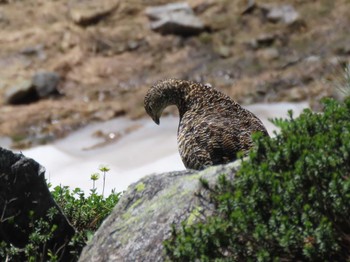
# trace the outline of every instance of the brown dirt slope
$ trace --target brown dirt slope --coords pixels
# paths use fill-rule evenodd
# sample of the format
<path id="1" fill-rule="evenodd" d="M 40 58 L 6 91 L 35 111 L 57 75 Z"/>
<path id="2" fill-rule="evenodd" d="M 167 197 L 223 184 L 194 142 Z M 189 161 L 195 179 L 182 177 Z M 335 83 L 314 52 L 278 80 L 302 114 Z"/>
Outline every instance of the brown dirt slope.
<path id="1" fill-rule="evenodd" d="M 150 30 L 149 21 L 145 14 L 146 7 L 170 2 L 164 0 L 132 1 L 103 0 L 99 1 L 87 0 L 51 1 L 43 0 L 23 1 L 0 1 L 0 135 L 13 137 L 15 146 L 22 147 L 37 143 L 43 143 L 65 135 L 71 131 L 94 120 L 104 121 L 122 114 L 134 118 L 144 116 L 143 96 L 150 85 L 158 80 L 171 77 L 207 82 L 221 89 L 241 103 L 308 100 L 316 105 L 322 96 L 334 95 L 334 88 L 326 83 L 339 73 L 341 64 L 350 61 L 350 0 L 316 0 L 264 1 L 264 5 L 256 1 L 256 7 L 245 14 L 241 14 L 247 6 L 247 0 L 191 0 L 187 1 L 207 27 L 206 31 L 196 36 L 186 37 L 159 34 Z M 42 100 L 26 105 L 6 105 L 3 96 L 10 87 L 24 81 L 40 70 L 55 71 L 61 75 L 59 90 L 62 96 Z M 290 3 L 300 15 L 298 21 L 289 25 L 282 22 L 271 22 L 266 17 L 266 7 L 268 3 L 273 6 Z"/>

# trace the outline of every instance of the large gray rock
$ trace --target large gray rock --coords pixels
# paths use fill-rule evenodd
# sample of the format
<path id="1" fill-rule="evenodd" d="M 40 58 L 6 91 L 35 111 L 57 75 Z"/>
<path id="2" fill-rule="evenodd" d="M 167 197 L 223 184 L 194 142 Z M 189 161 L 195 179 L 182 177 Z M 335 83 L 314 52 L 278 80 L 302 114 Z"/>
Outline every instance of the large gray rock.
<path id="1" fill-rule="evenodd" d="M 125 262 L 144 261 L 165 261 L 163 246 L 162 242 L 170 236 L 172 223 L 178 227 L 184 222 L 190 224 L 204 219 L 212 214 L 213 207 L 207 202 L 196 196 L 199 192 L 205 196 L 205 192 L 199 180 L 201 178 L 205 178 L 211 184 L 216 183 L 218 176 L 222 174 L 227 174 L 229 179 L 233 179 L 236 172 L 240 165 L 239 161 L 227 165 L 211 167 L 202 171 L 191 171 L 173 172 L 148 176 L 131 185 L 121 199 L 111 214 L 104 222 L 95 234 L 91 242 L 84 248 L 79 261 L 84 262 L 121 261 Z"/>
<path id="2" fill-rule="evenodd" d="M 33 160 L 28 158 L 21 154 L 15 154 L 10 151 L 0 147 L 0 221 L 0 240 L 19 248 L 23 248 L 28 242 L 29 236 L 33 231 L 32 222 L 41 219 L 47 221 L 48 210 L 52 208 L 57 211 L 49 223 L 57 225 L 57 229 L 53 233 L 53 238 L 46 243 L 42 243 L 40 250 L 49 249 L 53 251 L 58 251 L 58 255 L 61 255 L 65 262 L 70 260 L 70 254 L 67 245 L 75 231 L 61 211 L 52 197 L 46 184 L 44 175 L 45 171 L 43 167 Z"/>
<path id="3" fill-rule="evenodd" d="M 146 15 L 152 20 L 151 25 L 151 29 L 157 32 L 164 34 L 173 34 L 185 36 L 197 34 L 204 31 L 205 27 L 201 20 L 197 17 L 195 15 L 192 9 L 188 4 L 189 3 L 182 2 L 178 3 L 173 3 L 160 6 L 150 7 L 146 9 Z"/>

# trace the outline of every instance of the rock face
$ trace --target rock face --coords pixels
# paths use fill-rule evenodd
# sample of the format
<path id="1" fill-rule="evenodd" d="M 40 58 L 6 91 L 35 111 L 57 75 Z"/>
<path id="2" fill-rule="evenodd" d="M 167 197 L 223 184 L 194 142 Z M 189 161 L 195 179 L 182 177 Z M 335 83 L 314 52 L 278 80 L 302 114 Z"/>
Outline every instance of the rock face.
<path id="1" fill-rule="evenodd" d="M 146 9 L 146 15 L 152 20 L 151 25 L 151 29 L 157 32 L 164 34 L 173 34 L 185 36 L 198 34 L 203 31 L 205 27 L 201 20 L 197 17 L 195 15 L 191 7 L 186 3 L 173 3 L 161 6 L 150 7 Z"/>
<path id="2" fill-rule="evenodd" d="M 219 174 L 227 174 L 228 179 L 233 179 L 235 174 L 241 163 L 238 161 L 224 166 L 214 166 L 199 172 L 191 170 L 153 175 L 144 178 L 130 186 L 111 214 L 104 222 L 95 234 L 91 242 L 84 248 L 79 261 L 84 262 L 121 261 L 127 262 L 142 261 L 165 261 L 165 257 L 162 242 L 170 236 L 171 226 L 173 224 L 178 227 L 184 222 L 190 224 L 202 219 L 212 214 L 212 206 L 203 203 L 195 193 L 201 193 L 205 196 L 200 183 L 199 178 L 205 178 L 211 185 L 216 182 Z"/>
<path id="3" fill-rule="evenodd" d="M 64 248 L 74 234 L 74 230 L 60 210 L 51 195 L 46 184 L 44 174 L 44 168 L 32 159 L 27 158 L 21 154 L 15 154 L 10 151 L 0 147 L 0 210 L 1 214 L 0 233 L 0 242 L 3 241 L 16 247 L 23 248 L 28 242 L 28 238 L 32 231 L 31 222 L 41 218 L 45 220 L 48 210 L 52 208 L 56 209 L 57 213 L 53 217 L 52 223 L 58 226 L 53 234 L 53 238 L 47 244 L 43 243 L 43 248 L 55 250 L 59 247 L 63 247 L 60 254 L 69 262 L 69 251 Z M 32 214 L 32 220 L 29 219 L 29 214 Z"/>

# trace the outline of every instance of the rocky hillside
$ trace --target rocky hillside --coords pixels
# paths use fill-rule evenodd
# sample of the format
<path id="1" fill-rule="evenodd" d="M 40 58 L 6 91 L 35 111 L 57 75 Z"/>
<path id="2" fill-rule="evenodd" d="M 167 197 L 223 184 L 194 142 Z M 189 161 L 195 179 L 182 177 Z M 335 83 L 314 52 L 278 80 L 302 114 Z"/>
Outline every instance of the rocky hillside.
<path id="1" fill-rule="evenodd" d="M 341 69 L 339 65 L 350 61 L 350 2 L 346 0 L 281 1 L 211 0 L 189 0 L 184 3 L 159 9 L 153 7 L 171 3 L 164 0 L 132 1 L 104 0 L 99 1 L 87 0 L 52 1 L 40 0 L 26 1 L 12 0 L 1 0 L 0 5 L 0 136 L 10 136 L 18 148 L 50 141 L 92 121 L 104 121 L 123 114 L 135 118 L 144 116 L 143 97 L 149 85 L 160 79 L 174 77 L 209 82 L 242 103 L 309 100 L 316 108 L 319 98 L 328 95 L 335 95 L 334 89 L 326 82 L 335 78 Z"/>

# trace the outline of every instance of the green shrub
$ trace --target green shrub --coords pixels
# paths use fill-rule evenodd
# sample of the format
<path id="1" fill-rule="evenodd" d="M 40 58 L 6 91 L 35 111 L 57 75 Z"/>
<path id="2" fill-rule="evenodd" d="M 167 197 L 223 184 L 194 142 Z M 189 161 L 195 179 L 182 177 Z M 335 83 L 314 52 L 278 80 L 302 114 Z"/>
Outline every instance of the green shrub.
<path id="1" fill-rule="evenodd" d="M 77 261 L 82 249 L 98 228 L 102 222 L 110 213 L 119 200 L 121 193 L 115 193 L 113 190 L 110 195 L 106 198 L 101 195 L 96 193 L 96 189 L 91 190 L 91 192 L 87 197 L 82 190 L 78 188 L 71 190 L 66 186 L 56 186 L 51 192 L 58 205 L 60 206 L 63 212 L 76 230 L 75 234 L 72 238 L 67 247 L 58 247 L 57 250 L 49 250 L 46 248 L 41 249 L 40 247 L 45 247 L 45 243 L 51 240 L 53 233 L 58 227 L 52 223 L 53 215 L 57 213 L 57 209 L 50 209 L 45 219 L 31 221 L 30 215 L 28 217 L 32 231 L 27 245 L 23 248 L 18 248 L 0 240 L 0 261 L 62 261 L 60 254 L 62 249 L 66 248 L 70 250 L 70 257 L 71 261 Z"/>
<path id="2" fill-rule="evenodd" d="M 53 232 L 57 229 L 57 225 L 51 223 L 58 212 L 57 208 L 50 208 L 45 218 L 41 218 L 37 220 L 34 219 L 34 214 L 32 211 L 28 216 L 29 228 L 31 229 L 31 233 L 29 236 L 28 243 L 25 247 L 21 248 L 16 247 L 4 241 L 0 241 L 0 261 L 25 261 L 33 261 L 31 262 L 40 261 L 44 261 L 48 260 L 53 261 L 58 261 L 60 257 L 62 249 L 58 248 L 55 250 L 49 250 L 46 246 L 50 241 L 53 237 Z"/>
<path id="3" fill-rule="evenodd" d="M 216 205 L 215 214 L 204 222 L 188 226 L 184 224 L 180 229 L 173 228 L 172 235 L 164 244 L 167 255 L 173 261 L 232 261 L 350 261 L 350 111 L 350 98 L 343 103 L 330 99 L 324 99 L 324 114 L 314 113 L 307 109 L 295 120 L 291 112 L 288 120 L 274 120 L 275 124 L 281 128 L 281 132 L 274 139 L 255 136 L 256 147 L 251 151 L 249 159 L 244 161 L 233 182 L 228 181 L 224 176 L 220 176 L 217 185 L 209 190 L 211 196 L 210 200 Z M 209 186 L 206 182 L 202 186 Z"/>
<path id="4" fill-rule="evenodd" d="M 70 243 L 74 248 L 73 249 L 76 257 L 78 258 L 80 252 L 88 240 L 92 237 L 93 233 L 97 230 L 103 221 L 110 213 L 119 200 L 121 193 L 115 193 L 113 190 L 110 195 L 106 198 L 101 195 L 96 193 L 96 189 L 91 190 L 90 195 L 86 197 L 84 192 L 79 188 L 75 188 L 74 190 L 70 190 L 68 186 L 57 186 L 51 192 L 58 205 L 61 207 L 62 211 L 76 230 L 76 233 L 73 237 Z"/>

